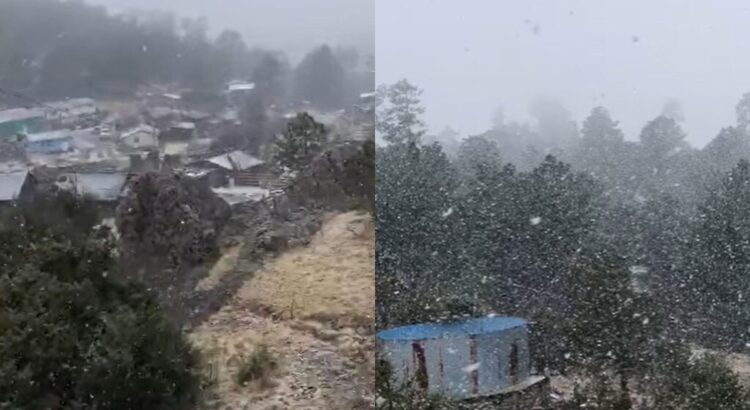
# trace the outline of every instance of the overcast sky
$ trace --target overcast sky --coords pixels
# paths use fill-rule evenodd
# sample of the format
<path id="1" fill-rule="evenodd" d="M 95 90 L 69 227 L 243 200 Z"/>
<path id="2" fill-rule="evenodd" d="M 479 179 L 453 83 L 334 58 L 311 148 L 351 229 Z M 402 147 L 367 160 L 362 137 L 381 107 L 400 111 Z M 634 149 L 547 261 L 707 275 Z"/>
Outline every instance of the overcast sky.
<path id="1" fill-rule="evenodd" d="M 482 132 L 488 128 L 493 111 L 500 105 L 510 119 L 526 119 L 529 105 L 539 94 L 560 99 L 579 122 L 595 105 L 604 105 L 619 122 L 628 139 L 635 139 L 645 122 L 657 116 L 668 99 L 677 99 L 682 103 L 688 140 L 694 145 L 701 146 L 715 136 L 721 127 L 734 124 L 734 106 L 744 91 L 750 91 L 750 23 L 749 3 L 741 0 L 631 0 L 627 1 L 585 0 L 536 1 L 530 0 L 376 0 L 376 67 L 378 84 L 391 83 L 405 77 L 425 90 L 423 97 L 427 121 L 432 131 L 438 131 L 448 124 L 465 135 Z"/>
<path id="2" fill-rule="evenodd" d="M 294 61 L 314 47 L 324 43 L 340 45 L 354 46 L 367 53 L 371 53 L 374 47 L 374 0 L 85 0 L 90 3 L 106 5 L 112 10 L 121 11 L 132 9 L 156 9 L 172 11 L 179 15 L 195 17 L 204 16 L 208 18 L 211 28 L 216 31 L 226 28 L 234 29 L 242 33 L 248 44 L 286 51 Z"/>

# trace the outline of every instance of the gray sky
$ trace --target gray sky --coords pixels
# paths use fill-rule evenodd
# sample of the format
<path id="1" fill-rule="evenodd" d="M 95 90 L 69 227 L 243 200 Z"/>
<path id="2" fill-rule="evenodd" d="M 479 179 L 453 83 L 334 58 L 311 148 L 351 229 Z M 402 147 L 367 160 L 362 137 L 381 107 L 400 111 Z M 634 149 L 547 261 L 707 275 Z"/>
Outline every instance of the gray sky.
<path id="1" fill-rule="evenodd" d="M 428 125 L 435 132 L 449 124 L 464 135 L 482 132 L 488 128 L 493 111 L 501 105 L 508 119 L 527 119 L 528 106 L 539 94 L 561 100 L 580 123 L 594 105 L 604 105 L 619 122 L 628 139 L 635 139 L 645 123 L 659 114 L 665 102 L 673 98 L 682 102 L 688 139 L 694 146 L 702 146 L 717 134 L 720 127 L 734 124 L 734 106 L 744 91 L 750 91 L 750 55 L 747 44 L 750 33 L 750 3 L 739 0 L 640 0 L 618 1 L 565 0 L 555 1 L 531 0 L 376 0 L 376 66 L 377 84 L 391 83 L 405 77 L 425 90 L 423 97 Z"/>
<path id="2" fill-rule="evenodd" d="M 193 17 L 206 16 L 213 31 L 217 31 L 226 28 L 234 29 L 242 33 L 248 44 L 286 51 L 293 60 L 297 60 L 305 53 L 314 47 L 324 43 L 335 45 L 355 46 L 365 53 L 372 53 L 374 46 L 374 0 L 86 0 L 86 2 L 108 6 L 111 10 L 120 11 L 131 9 L 155 9 L 173 11 L 176 15 Z"/>

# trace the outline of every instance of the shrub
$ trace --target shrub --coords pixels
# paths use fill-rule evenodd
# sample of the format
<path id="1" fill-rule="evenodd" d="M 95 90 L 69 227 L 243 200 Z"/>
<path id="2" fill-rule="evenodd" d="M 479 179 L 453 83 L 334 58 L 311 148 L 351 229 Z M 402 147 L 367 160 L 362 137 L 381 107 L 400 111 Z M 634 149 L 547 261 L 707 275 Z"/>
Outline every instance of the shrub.
<path id="1" fill-rule="evenodd" d="M 278 367 L 278 362 L 266 346 L 259 346 L 240 366 L 237 376 L 237 380 L 240 385 L 245 385 L 251 382 L 258 381 L 263 385 L 267 385 L 271 375 Z"/>
<path id="2" fill-rule="evenodd" d="M 12 214 L 15 225 L 3 218 L 0 230 L 0 332 L 0 409 L 18 410 L 48 408 L 67 410 L 87 408 L 122 410 L 139 409 L 183 409 L 192 407 L 197 400 L 198 386 L 195 355 L 178 329 L 167 322 L 159 307 L 140 286 L 120 281 L 112 256 L 113 242 L 105 229 L 99 229 L 86 236 L 70 220 L 60 219 L 54 227 L 30 220 L 22 212 Z"/>

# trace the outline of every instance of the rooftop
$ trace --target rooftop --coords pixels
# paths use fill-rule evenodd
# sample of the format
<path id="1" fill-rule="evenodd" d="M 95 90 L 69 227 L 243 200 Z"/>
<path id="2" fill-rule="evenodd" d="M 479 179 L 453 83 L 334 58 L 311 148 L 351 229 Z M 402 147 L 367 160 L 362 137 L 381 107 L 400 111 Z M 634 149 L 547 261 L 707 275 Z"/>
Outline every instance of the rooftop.
<path id="1" fill-rule="evenodd" d="M 121 134 L 121 138 L 126 138 L 133 135 L 141 133 L 145 133 L 154 135 L 158 135 L 158 130 L 155 128 L 145 124 L 140 124 L 134 128 L 124 132 Z"/>
<path id="2" fill-rule="evenodd" d="M 25 108 L 16 108 L 7 110 L 0 111 L 0 123 L 12 121 L 26 120 L 27 119 L 43 117 L 44 115 L 42 110 L 33 108 L 29 109 Z"/>
<path id="3" fill-rule="evenodd" d="M 229 92 L 240 91 L 249 91 L 254 89 L 255 87 L 255 83 L 251 82 L 239 81 L 232 81 L 227 85 L 227 89 Z"/>
<path id="4" fill-rule="evenodd" d="M 10 201 L 16 199 L 19 195 L 29 173 L 27 169 L 26 170 L 18 171 L 6 173 L 0 173 L 0 200 L 5 201 Z"/>
<path id="5" fill-rule="evenodd" d="M 179 122 L 172 124 L 172 128 L 182 129 L 187 130 L 192 130 L 196 128 L 195 123 L 191 122 Z"/>
<path id="6" fill-rule="evenodd" d="M 89 196 L 95 200 L 108 201 L 117 200 L 121 193 L 127 178 L 124 173 L 78 173 L 74 174 L 65 174 L 68 178 L 68 182 L 74 186 L 77 194 L 84 196 Z"/>
<path id="7" fill-rule="evenodd" d="M 213 188 L 212 191 L 218 196 L 230 205 L 234 205 L 247 202 L 253 202 L 261 200 L 269 195 L 269 191 L 263 188 L 246 186 L 237 186 L 233 187 L 229 187 Z"/>
<path id="8" fill-rule="evenodd" d="M 73 137 L 73 131 L 64 129 L 60 130 L 38 133 L 32 134 L 28 134 L 26 137 L 27 141 L 32 142 L 36 142 L 53 140 L 64 139 Z"/>
<path id="9" fill-rule="evenodd" d="M 67 100 L 54 102 L 44 104 L 47 106 L 55 109 L 59 109 L 63 110 L 66 109 L 82 107 L 94 106 L 96 105 L 96 101 L 90 98 L 75 98 Z"/>
<path id="10" fill-rule="evenodd" d="M 242 151 L 237 150 L 231 152 L 210 158 L 207 159 L 208 162 L 229 170 L 237 168 L 241 170 L 247 169 L 264 163 L 265 162 Z"/>
<path id="11" fill-rule="evenodd" d="M 472 319 L 462 322 L 442 324 L 421 324 L 399 327 L 382 331 L 377 334 L 377 338 L 383 341 L 408 341 L 426 339 L 434 339 L 446 336 L 460 336 L 492 333 L 517 327 L 525 326 L 527 322 L 523 319 L 514 317 L 485 317 L 487 318 Z"/>

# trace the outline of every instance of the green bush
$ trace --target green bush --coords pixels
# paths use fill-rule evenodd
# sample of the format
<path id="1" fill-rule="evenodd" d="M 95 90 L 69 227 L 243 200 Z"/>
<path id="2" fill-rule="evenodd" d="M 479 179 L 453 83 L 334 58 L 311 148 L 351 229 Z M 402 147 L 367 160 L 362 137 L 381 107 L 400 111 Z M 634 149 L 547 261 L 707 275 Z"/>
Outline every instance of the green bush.
<path id="1" fill-rule="evenodd" d="M 60 219 L 46 226 L 30 212 L 32 206 L 23 211 L 8 212 L 0 224 L 0 385 L 0 409 L 108 409 L 119 410 L 142 409 L 183 409 L 192 407 L 197 400 L 198 384 L 195 355 L 179 330 L 167 322 L 159 307 L 140 286 L 119 281 L 112 255 L 113 242 L 105 229 L 98 229 L 85 236 L 80 228 L 98 219 L 90 218 L 78 225 L 76 218 Z"/>
<path id="2" fill-rule="evenodd" d="M 266 346 L 260 346 L 254 351 L 240 367 L 237 377 L 237 380 L 240 385 L 245 385 L 250 382 L 256 381 L 260 381 L 265 384 L 273 371 L 278 368 L 278 362 Z"/>

